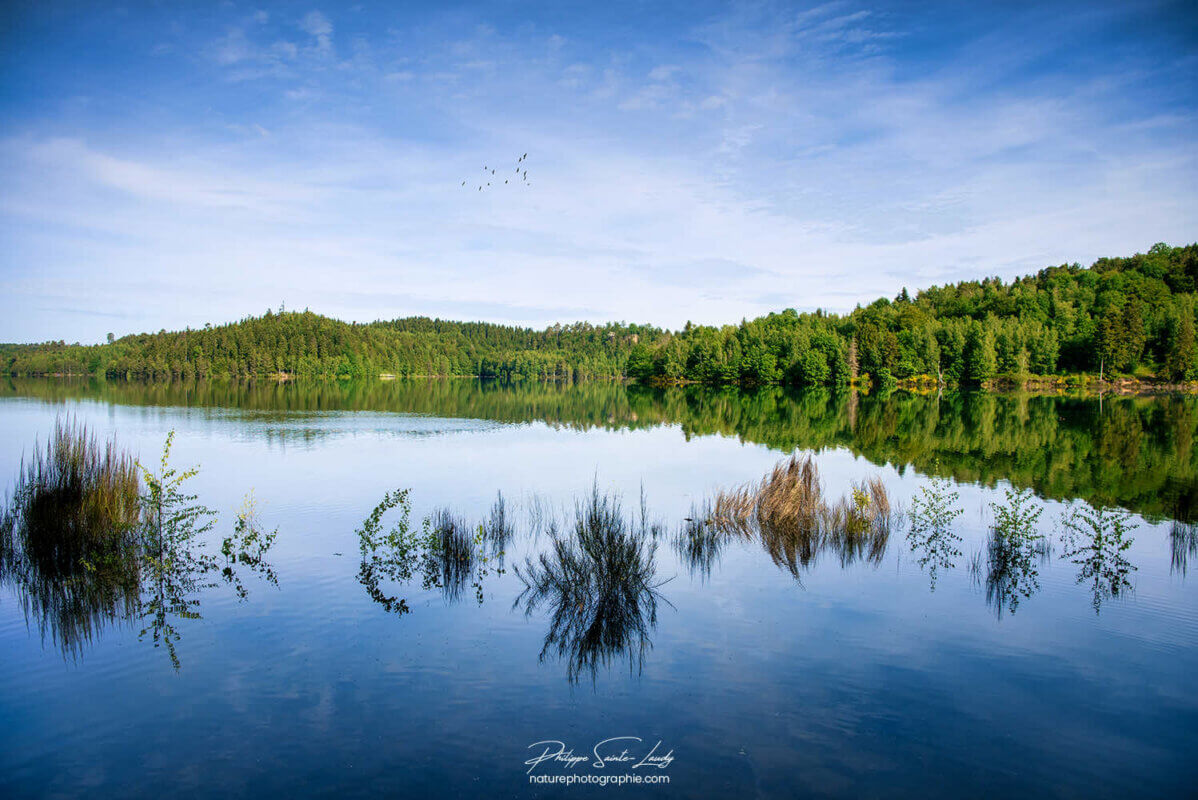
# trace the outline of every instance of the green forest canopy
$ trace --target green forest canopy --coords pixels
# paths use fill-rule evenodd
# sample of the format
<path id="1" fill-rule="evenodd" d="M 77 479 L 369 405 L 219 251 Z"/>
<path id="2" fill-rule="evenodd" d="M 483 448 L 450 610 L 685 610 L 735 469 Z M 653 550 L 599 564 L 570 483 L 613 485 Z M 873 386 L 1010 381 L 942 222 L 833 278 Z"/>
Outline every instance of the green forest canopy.
<path id="1" fill-rule="evenodd" d="M 1158 243 L 1143 255 L 1101 259 L 1086 269 L 1077 264 L 1051 267 L 1007 283 L 996 277 L 932 287 L 910 296 L 905 288 L 894 300 L 883 298 L 844 315 L 784 311 L 723 327 L 687 325 L 679 332 L 628 323 L 555 325 L 544 330 L 413 317 L 362 324 L 342 322 L 309 312 L 273 313 L 204 329 L 130 335 L 99 345 L 51 343 L 0 345 L 0 368 L 14 375 L 78 374 L 148 379 L 265 376 L 277 373 L 315 377 L 463 375 L 509 379 L 573 379 L 629 377 L 652 381 L 752 385 L 831 385 L 867 377 L 880 384 L 926 376 L 957 384 L 984 384 L 996 378 L 1091 373 L 1186 381 L 1198 378 L 1194 323 L 1198 283 L 1198 243 L 1176 248 Z"/>

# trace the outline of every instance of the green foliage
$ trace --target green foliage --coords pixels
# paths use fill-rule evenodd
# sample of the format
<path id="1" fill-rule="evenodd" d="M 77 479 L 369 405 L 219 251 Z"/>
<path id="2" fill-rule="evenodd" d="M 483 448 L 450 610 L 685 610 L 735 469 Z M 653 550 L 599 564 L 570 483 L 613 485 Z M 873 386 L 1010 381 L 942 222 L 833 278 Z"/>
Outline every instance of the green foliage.
<path id="1" fill-rule="evenodd" d="M 986 583 L 987 599 L 1000 617 L 1004 611 L 1014 614 L 1021 599 L 1031 597 L 1039 588 L 1037 562 L 1048 553 L 1045 538 L 1036 527 L 1044 509 L 1032 505 L 1034 496 L 1030 490 L 1006 489 L 1004 504 L 992 503 L 990 508 L 996 517 L 987 542 L 988 571 Z"/>
<path id="2" fill-rule="evenodd" d="M 913 498 L 907 535 L 908 543 L 920 566 L 928 570 L 933 592 L 935 588 L 939 568 L 950 569 L 955 566 L 955 559 L 963 554 L 957 547 L 963 538 L 953 527 L 956 518 L 964 512 L 958 505 L 959 493 L 953 489 L 951 481 L 943 478 L 933 478 L 921 488 L 917 496 Z"/>
<path id="3" fill-rule="evenodd" d="M 241 576 L 249 571 L 277 584 L 273 570 L 265 559 L 278 532 L 264 533 L 258 524 L 251 494 L 231 533 L 222 540 L 220 557 L 206 550 L 217 516 L 182 489 L 197 470 L 178 471 L 168 463 L 174 435 L 168 435 L 158 470 L 150 471 L 118 449 L 112 440 L 102 450 L 92 436 L 69 421 L 58 424 L 44 457 L 37 454 L 18 480 L 15 496 L 0 517 L 0 582 L 12 584 L 26 613 L 66 654 L 77 657 L 95 633 L 107 626 L 142 619 L 141 637 L 150 635 L 156 647 L 164 645 L 176 669 L 180 664 L 177 648 L 180 620 L 199 620 L 201 591 L 224 584 L 232 586 L 239 600 L 249 597 Z"/>
<path id="4" fill-rule="evenodd" d="M 423 591 L 438 588 L 449 601 L 457 601 L 468 581 L 474 587 L 477 603 L 483 603 L 483 582 L 490 574 L 503 575 L 503 549 L 512 536 L 502 495 L 498 496 L 488 520 L 473 528 L 443 508 L 424 519 L 419 533 L 413 529 L 410 519 L 411 506 L 408 489 L 397 489 L 386 494 L 358 529 L 361 559 L 358 578 L 372 600 L 388 612 L 402 616 L 412 611 L 406 600 L 383 590 L 384 582 L 407 584 L 419 576 Z M 392 526 L 384 532 L 383 518 L 394 509 Z"/>
<path id="5" fill-rule="evenodd" d="M 175 668 L 180 666 L 176 643 L 180 635 L 179 620 L 200 620 L 201 594 L 224 584 L 232 587 L 240 601 L 249 597 L 242 580 L 239 565 L 277 585 L 277 579 L 265 556 L 273 544 L 277 531 L 266 534 L 259 528 L 252 494 L 248 495 L 231 534 L 222 540 L 219 558 L 208 550 L 207 536 L 216 526 L 217 513 L 199 503 L 198 496 L 184 492 L 184 484 L 198 474 L 198 466 L 179 471 L 169 464 L 175 434 L 168 434 L 157 472 L 152 471 L 139 464 L 147 488 L 142 498 L 143 515 L 139 558 L 142 572 L 142 592 L 138 612 L 145 626 L 139 634 L 143 637 L 149 634 L 155 647 L 164 646 Z"/>
<path id="6" fill-rule="evenodd" d="M 1077 264 L 1051 267 L 1007 283 L 997 278 L 932 287 L 892 302 L 884 298 L 843 316 L 785 311 L 723 327 L 688 325 L 676 334 L 641 325 L 556 325 L 542 331 L 481 323 L 457 323 L 419 317 L 362 324 L 341 322 L 309 313 L 272 313 L 227 325 L 169 333 L 129 335 L 103 345 L 85 346 L 54 342 L 33 345 L 0 345 L 0 370 L 17 375 L 67 374 L 160 379 L 286 375 L 330 377 L 465 375 L 505 379 L 567 380 L 624 376 L 665 383 L 835 385 L 884 370 L 901 380 L 927 374 L 951 383 L 981 384 L 996 378 L 1086 372 L 1154 374 L 1178 381 L 1195 377 L 1194 311 L 1198 286 L 1198 243 L 1176 248 L 1159 243 L 1146 254 L 1101 259 L 1085 270 Z"/>
<path id="7" fill-rule="evenodd" d="M 1134 542 L 1131 534 L 1136 527 L 1129 513 L 1124 510 L 1076 504 L 1071 506 L 1061 519 L 1063 556 L 1079 567 L 1077 584 L 1090 584 L 1093 609 L 1099 614 L 1103 600 L 1127 595 L 1134 588 L 1129 576 L 1137 569 L 1124 555 Z"/>
<path id="8" fill-rule="evenodd" d="M 285 375 L 330 378 L 469 375 L 509 380 L 530 379 L 563 380 L 622 377 L 628 357 L 637 344 L 655 341 L 662 333 L 652 327 L 618 324 L 596 326 L 585 323 L 555 325 L 542 331 L 482 323 L 462 323 L 420 318 L 363 324 L 341 322 L 308 312 L 268 313 L 263 316 L 205 329 L 126 336 L 111 343 L 93 346 L 67 345 L 61 342 L 38 345 L 0 345 L 0 368 L 11 374 L 90 374 L 112 378 L 183 379 Z"/>
<path id="9" fill-rule="evenodd" d="M 932 288 L 893 302 L 883 299 L 843 316 L 787 310 L 729 327 L 688 326 L 684 331 L 646 346 L 630 375 L 667 382 L 690 381 L 718 384 L 757 385 L 774 382 L 798 386 L 833 385 L 865 375 L 873 375 L 876 386 L 887 386 L 886 373 L 901 381 L 930 375 L 952 384 L 983 385 L 997 378 L 1024 380 L 1030 376 L 1093 371 L 1149 373 L 1180 381 L 1195 376 L 1193 315 L 1198 264 L 1198 244 L 1181 247 L 1157 246 L 1148 253 L 1120 259 L 1102 259 L 1086 270 L 1075 264 L 1052 267 L 1009 283 L 993 278 Z"/>
<path id="10" fill-rule="evenodd" d="M 990 330 L 977 320 L 972 320 L 966 335 L 963 355 L 964 365 L 964 382 L 974 385 L 983 385 L 995 376 L 997 368 L 994 339 Z"/>

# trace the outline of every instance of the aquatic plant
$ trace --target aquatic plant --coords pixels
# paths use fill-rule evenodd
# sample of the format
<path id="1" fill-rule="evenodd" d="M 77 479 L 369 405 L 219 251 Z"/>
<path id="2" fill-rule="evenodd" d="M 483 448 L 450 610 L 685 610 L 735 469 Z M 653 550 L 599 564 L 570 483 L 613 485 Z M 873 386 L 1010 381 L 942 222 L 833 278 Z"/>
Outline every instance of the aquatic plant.
<path id="1" fill-rule="evenodd" d="M 380 586 L 385 579 L 403 583 L 411 579 L 417 565 L 415 557 L 418 547 L 417 537 L 411 532 L 409 490 L 397 489 L 386 494 L 367 517 L 357 531 L 361 556 L 359 580 L 371 598 L 389 613 L 406 614 L 410 609 L 405 599 L 386 594 Z M 383 516 L 393 509 L 398 509 L 398 517 L 385 533 L 382 527 Z"/>
<path id="2" fill-rule="evenodd" d="M 1193 556 L 1198 556 L 1198 525 L 1174 520 L 1170 532 L 1171 554 L 1171 573 L 1180 573 L 1184 577 L 1187 571 L 1189 558 Z"/>
<path id="3" fill-rule="evenodd" d="M 963 537 L 952 528 L 956 519 L 964 511 L 958 505 L 959 493 L 952 489 L 950 481 L 944 478 L 935 477 L 922 487 L 912 502 L 907 533 L 907 541 L 921 569 L 928 569 L 932 591 L 934 592 L 939 568 L 950 569 L 955 566 L 955 559 L 963 554 L 957 548 Z"/>
<path id="4" fill-rule="evenodd" d="M 492 566 L 492 558 L 502 558 L 503 549 L 495 549 L 515 535 L 506 515 L 504 499 L 499 495 L 488 519 L 474 527 L 447 509 L 438 509 L 423 519 L 419 533 L 411 527 L 409 493 L 407 489 L 397 489 L 385 495 L 358 530 L 361 558 L 359 580 L 371 598 L 389 612 L 401 615 L 411 612 L 407 600 L 385 592 L 381 585 L 386 581 L 405 584 L 420 576 L 422 590 L 439 589 L 447 600 L 456 603 L 467 583 L 474 587 L 476 600 L 481 604 L 484 598 L 482 581 L 493 573 L 504 573 L 501 559 L 498 566 Z M 399 511 L 390 528 L 383 533 L 383 517 L 395 508 Z"/>
<path id="5" fill-rule="evenodd" d="M 44 451 L 36 446 L 28 464 L 23 459 L 15 490 L 5 513 L 12 522 L 7 542 L 0 555 L 15 558 L 18 553 L 37 561 L 39 569 L 69 571 L 77 567 L 79 560 L 104 549 L 113 541 L 122 539 L 137 524 L 139 515 L 138 475 L 134 460 L 111 439 L 102 446 L 87 428 L 69 417 L 58 420 Z"/>
<path id="6" fill-rule="evenodd" d="M 502 492 L 497 492 L 496 499 L 484 524 L 485 539 L 490 548 L 491 554 L 501 559 L 505 550 L 515 534 L 515 528 L 507 512 L 507 507 Z"/>
<path id="7" fill-rule="evenodd" d="M 13 493 L 0 512 L 0 581 L 13 585 L 27 620 L 35 620 L 44 639 L 48 633 L 65 655 L 78 656 L 84 646 L 104 627 L 127 621 L 137 609 L 140 584 L 140 564 L 137 557 L 139 506 L 139 483 L 135 462 L 111 439 L 102 445 L 86 427 L 69 418 L 58 420 L 44 450 L 36 447 L 29 463 L 23 461 Z"/>
<path id="8" fill-rule="evenodd" d="M 892 521 L 895 515 L 885 485 L 879 477 L 875 476 L 852 485 L 849 497 L 842 497 L 825 511 L 824 538 L 827 545 L 832 547 L 838 555 L 842 566 L 846 566 L 860 559 L 877 565 L 883 557 L 888 543 Z"/>
<path id="9" fill-rule="evenodd" d="M 657 545 L 645 527 L 623 516 L 617 497 L 602 494 L 594 487 L 589 498 L 576 506 L 574 524 L 563 533 L 554 522 L 550 526 L 551 548 L 534 559 L 530 558 L 515 572 L 525 587 L 514 603 L 529 616 L 542 607 L 550 611 L 549 627 L 540 656 L 543 660 L 553 653 L 566 663 L 568 680 L 573 684 L 586 672 L 595 680 L 598 670 L 618 658 L 627 658 L 630 671 L 640 672 L 646 654 L 652 645 L 649 635 L 656 626 L 661 583 L 654 582 L 656 571 L 655 557 Z"/>
<path id="10" fill-rule="evenodd" d="M 685 519 L 673 541 L 673 547 L 692 576 L 697 576 L 704 580 L 709 578 L 724 549 L 731 537 L 725 528 L 715 523 L 710 507 L 698 506 L 691 509 L 690 516 Z"/>
<path id="11" fill-rule="evenodd" d="M 1074 504 L 1061 517 L 1063 556 L 1079 567 L 1076 583 L 1090 585 L 1092 604 L 1096 614 L 1100 613 L 1101 605 L 1106 599 L 1124 596 L 1134 589 L 1129 576 L 1138 569 L 1124 555 L 1135 541 L 1131 534 L 1137 527 L 1128 512 L 1121 509 Z"/>
<path id="12" fill-rule="evenodd" d="M 265 558 L 277 535 L 277 530 L 266 534 L 260 529 L 252 494 L 247 496 L 232 533 L 222 538 L 219 557 L 208 550 L 207 535 L 215 528 L 218 514 L 197 501 L 199 496 L 184 492 L 184 485 L 199 473 L 198 466 L 179 470 L 169 464 L 175 434 L 172 430 L 167 437 L 157 471 L 151 471 L 139 463 L 146 489 L 142 497 L 143 518 L 140 526 L 143 584 L 139 612 L 144 625 L 139 636 L 149 635 L 155 647 L 164 646 L 175 669 L 180 666 L 176 643 L 180 636 L 178 621 L 200 619 L 201 592 L 225 584 L 231 586 L 241 601 L 249 596 L 237 567 L 242 566 L 277 586 L 277 577 Z"/>
<path id="13" fill-rule="evenodd" d="M 14 585 L 27 620 L 35 619 L 44 638 L 48 632 L 65 654 L 77 656 L 84 644 L 103 627 L 126 620 L 138 597 L 139 567 L 135 555 L 138 496 L 137 472 L 132 459 L 111 440 L 102 445 L 87 429 L 70 418 L 58 420 L 44 450 L 36 447 L 29 463 L 23 461 L 12 497 L 0 514 L 0 578 Z"/>
<path id="14" fill-rule="evenodd" d="M 432 583 L 441 587 L 446 597 L 452 601 L 460 597 L 461 591 L 472 575 L 475 561 L 476 542 L 475 530 L 470 529 L 464 521 L 445 508 L 436 510 L 431 517 L 431 525 L 426 528 L 431 531 L 430 545 L 425 553 L 426 563 L 436 568 Z"/>
<path id="15" fill-rule="evenodd" d="M 1004 611 L 1014 614 L 1021 599 L 1030 597 L 1039 589 L 1037 561 L 1047 554 L 1047 539 L 1037 528 L 1043 509 L 1032 505 L 1034 496 L 1030 490 L 1007 489 L 1005 504 L 992 503 L 991 508 L 995 516 L 987 541 L 987 564 L 986 591 L 987 601 L 1001 618 Z"/>
<path id="16" fill-rule="evenodd" d="M 261 527 L 256 499 L 252 491 L 246 495 L 240 510 L 237 514 L 233 534 L 222 541 L 221 553 L 225 560 L 222 575 L 234 588 L 240 600 L 248 597 L 248 591 L 242 582 L 237 570 L 238 565 L 244 567 L 251 573 L 258 575 L 272 585 L 277 586 L 278 578 L 272 566 L 264 558 L 271 548 L 278 533 L 278 529 L 268 532 Z"/>
<path id="17" fill-rule="evenodd" d="M 243 567 L 273 583 L 278 581 L 266 558 L 277 532 L 264 534 L 256 520 L 251 496 L 232 533 L 221 542 L 221 559 L 207 551 L 206 535 L 214 528 L 216 515 L 181 490 L 184 483 L 196 474 L 196 469 L 179 472 L 168 464 L 174 433 L 167 436 L 159 469 L 152 473 L 110 440 L 103 448 L 87 430 L 69 420 L 58 422 L 45 452 L 38 451 L 29 465 L 23 465 L 13 497 L 0 516 L 0 578 L 14 586 L 26 615 L 68 655 L 78 658 L 84 645 L 103 627 L 142 620 L 139 638 L 149 635 L 156 646 L 165 646 L 175 667 L 179 668 L 177 620 L 199 618 L 200 591 L 226 582 L 242 601 L 249 595 L 241 577 Z"/>
<path id="18" fill-rule="evenodd" d="M 713 500 L 704 510 L 703 524 L 715 526 L 726 536 L 740 536 L 758 539 L 773 561 L 799 579 L 802 571 L 824 550 L 829 549 L 837 553 L 844 566 L 861 559 L 877 564 L 884 555 L 895 513 L 881 478 L 874 477 L 852 485 L 848 496 L 829 502 L 826 498 L 815 459 L 809 455 L 803 458 L 794 456 L 777 464 L 760 482 L 718 492 Z"/>

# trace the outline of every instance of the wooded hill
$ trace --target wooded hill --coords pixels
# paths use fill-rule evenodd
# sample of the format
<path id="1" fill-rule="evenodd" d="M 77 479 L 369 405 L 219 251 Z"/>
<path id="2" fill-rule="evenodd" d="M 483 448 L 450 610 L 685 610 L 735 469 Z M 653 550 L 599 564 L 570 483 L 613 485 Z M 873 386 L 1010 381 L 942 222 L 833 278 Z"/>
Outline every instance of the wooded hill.
<path id="1" fill-rule="evenodd" d="M 844 315 L 785 311 L 723 327 L 689 325 L 677 332 L 625 323 L 556 325 L 543 330 L 479 323 L 453 322 L 417 317 L 363 324 L 341 322 L 309 312 L 274 313 L 201 329 L 125 336 L 100 345 L 63 344 L 0 345 L 0 369 L 17 375 L 72 374 L 155 379 L 285 375 L 333 377 L 464 375 L 510 379 L 572 379 L 630 377 L 669 383 L 828 385 L 866 379 L 881 385 L 925 375 L 948 383 L 981 384 L 996 379 L 1083 373 L 1132 376 L 1179 382 L 1198 378 L 1194 323 L 1198 286 L 1198 243 L 1176 248 L 1159 243 L 1143 255 L 1101 259 L 1086 269 L 1077 264 L 1052 267 L 1008 283 L 996 278 L 932 287 L 910 296 L 905 288 L 894 300 L 883 298 Z"/>

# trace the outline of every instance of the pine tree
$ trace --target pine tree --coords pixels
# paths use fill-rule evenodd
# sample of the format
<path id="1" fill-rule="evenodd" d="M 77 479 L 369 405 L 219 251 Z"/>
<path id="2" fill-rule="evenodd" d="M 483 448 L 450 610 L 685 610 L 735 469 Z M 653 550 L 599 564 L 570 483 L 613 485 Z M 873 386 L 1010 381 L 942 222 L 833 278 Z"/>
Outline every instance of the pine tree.
<path id="1" fill-rule="evenodd" d="M 1166 358 L 1166 368 L 1168 375 L 1171 380 L 1180 382 L 1192 379 L 1194 375 L 1195 347 L 1195 332 L 1192 312 L 1187 308 L 1183 308 L 1176 324 L 1176 330 L 1171 347 Z"/>

